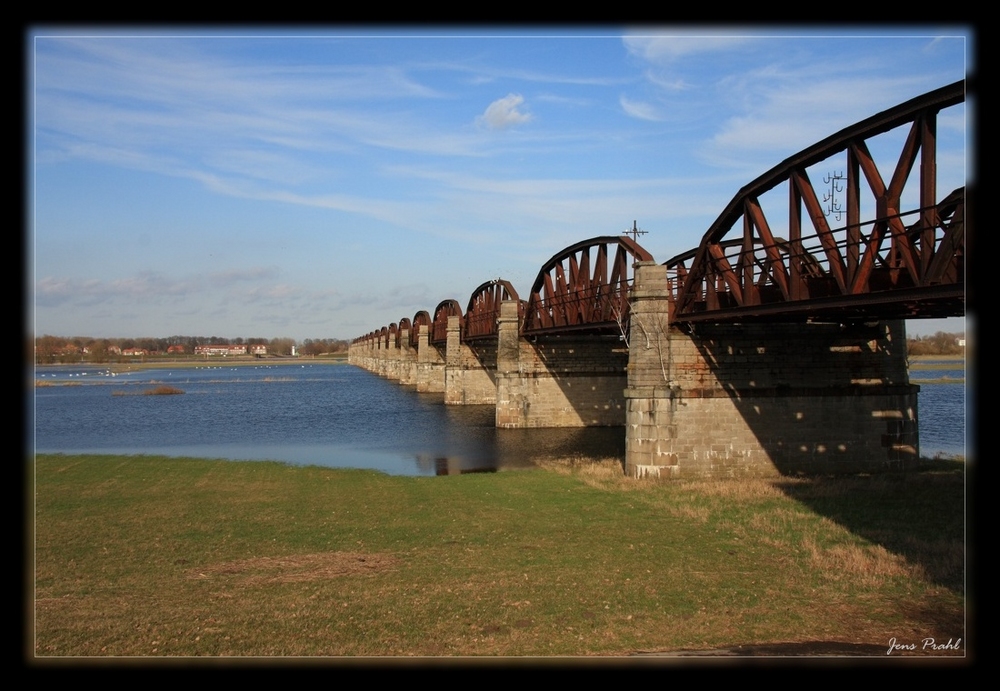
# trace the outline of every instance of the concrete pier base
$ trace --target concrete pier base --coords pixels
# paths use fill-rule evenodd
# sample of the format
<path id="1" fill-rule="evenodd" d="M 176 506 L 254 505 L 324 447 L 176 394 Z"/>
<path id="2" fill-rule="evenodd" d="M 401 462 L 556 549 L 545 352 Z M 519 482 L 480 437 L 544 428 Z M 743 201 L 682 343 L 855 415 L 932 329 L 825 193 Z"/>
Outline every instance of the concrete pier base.
<path id="1" fill-rule="evenodd" d="M 707 477 L 757 476 L 822 472 L 855 472 L 909 467 L 918 457 L 917 386 L 908 384 L 904 322 L 892 321 L 852 325 L 826 324 L 698 324 L 686 331 L 668 323 L 665 267 L 651 263 L 637 266 L 632 308 L 626 414 L 626 473 L 634 476 Z"/>

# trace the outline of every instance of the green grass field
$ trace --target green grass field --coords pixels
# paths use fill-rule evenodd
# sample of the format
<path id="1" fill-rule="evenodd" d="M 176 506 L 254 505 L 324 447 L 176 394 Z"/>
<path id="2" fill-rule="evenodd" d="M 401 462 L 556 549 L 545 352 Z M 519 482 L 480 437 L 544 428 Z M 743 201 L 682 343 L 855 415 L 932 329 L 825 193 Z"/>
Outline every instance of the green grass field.
<path id="1" fill-rule="evenodd" d="M 700 482 L 656 482 L 625 479 L 616 463 L 441 477 L 394 477 L 371 472 L 265 463 L 150 457 L 48 455 L 35 458 L 33 498 L 34 595 L 28 656 L 612 656 L 757 644 L 839 642 L 882 656 L 893 636 L 899 641 L 962 639 L 965 650 L 964 463 L 939 461 L 923 472 L 863 477 Z"/>

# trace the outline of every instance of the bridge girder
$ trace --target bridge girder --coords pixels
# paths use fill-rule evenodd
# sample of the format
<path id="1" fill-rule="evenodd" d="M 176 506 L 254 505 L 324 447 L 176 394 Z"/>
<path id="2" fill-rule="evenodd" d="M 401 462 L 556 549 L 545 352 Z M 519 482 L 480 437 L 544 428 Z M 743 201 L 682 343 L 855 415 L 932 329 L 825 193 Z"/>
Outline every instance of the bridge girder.
<path id="1" fill-rule="evenodd" d="M 628 296 L 633 274 L 633 266 L 636 261 L 653 261 L 652 255 L 628 236 L 600 236 L 577 243 L 556 254 L 543 265 L 532 287 L 525 311 L 521 329 L 522 335 L 576 331 L 614 332 L 626 328 L 628 323 Z"/>
<path id="2" fill-rule="evenodd" d="M 965 82 L 960 81 L 906 102 L 842 130 L 786 160 L 741 189 L 703 237 L 699 247 L 666 261 L 673 303 L 671 321 L 682 322 L 757 319 L 780 320 L 950 316 L 964 314 L 965 188 L 956 189 L 939 202 L 936 187 L 936 124 L 938 111 L 965 101 Z M 846 157 L 846 224 L 831 228 L 806 168 L 837 156 Z M 902 150 L 893 165 L 890 181 L 885 183 L 866 142 L 877 136 L 908 124 L 909 128 Z M 775 235 L 759 197 L 783 183 L 789 188 L 788 214 L 783 220 L 789 239 Z M 916 164 L 920 199 L 916 208 L 903 211 L 900 198 Z M 875 218 L 861 222 L 861 199 L 873 205 Z M 725 239 L 736 228 L 742 237 Z M 804 224 L 811 224 L 813 233 L 804 234 Z"/>
<path id="3" fill-rule="evenodd" d="M 526 301 L 520 300 L 517 292 L 509 281 L 498 278 L 484 283 L 475 289 L 470 298 L 466 311 L 462 336 L 463 341 L 497 338 L 501 304 L 505 301 L 516 301 L 519 306 L 519 322 L 523 317 Z"/>
<path id="4" fill-rule="evenodd" d="M 459 316 L 460 330 L 462 326 L 462 311 L 458 301 L 451 299 L 446 299 L 436 307 L 432 321 L 431 333 L 429 342 L 435 345 L 441 345 L 447 343 L 447 336 L 448 318 L 451 316 Z"/>
<path id="5" fill-rule="evenodd" d="M 414 316 L 412 322 L 411 341 L 411 345 L 419 350 L 419 340 L 418 335 L 421 328 L 425 329 L 429 329 L 432 323 L 432 319 L 429 313 L 425 310 L 419 310 Z M 428 338 L 430 337 L 428 331 Z"/>
<path id="6" fill-rule="evenodd" d="M 411 343 L 414 339 L 411 326 L 411 320 L 405 317 L 400 319 L 394 341 L 396 349 L 402 347 L 402 341 L 401 343 L 402 333 L 404 330 L 408 332 Z"/>

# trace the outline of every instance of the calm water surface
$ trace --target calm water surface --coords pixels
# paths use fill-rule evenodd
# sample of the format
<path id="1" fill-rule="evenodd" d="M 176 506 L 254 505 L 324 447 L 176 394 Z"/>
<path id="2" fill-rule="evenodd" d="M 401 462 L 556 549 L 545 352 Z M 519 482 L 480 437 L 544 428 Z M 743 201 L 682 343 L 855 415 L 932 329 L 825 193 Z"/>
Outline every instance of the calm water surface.
<path id="1" fill-rule="evenodd" d="M 114 376 L 100 368 L 39 368 L 34 379 L 56 385 L 35 387 L 35 448 L 38 453 L 84 453 L 141 454 L 283 461 L 288 463 L 372 469 L 392 474 L 425 475 L 492 470 L 504 467 L 530 467 L 534 461 L 546 457 L 625 458 L 622 429 L 604 428 L 557 430 L 496 430 L 494 406 L 444 406 L 442 394 L 423 394 L 344 363 L 270 366 L 217 366 L 195 369 L 142 370 Z M 142 395 L 160 383 L 184 390 L 184 395 Z"/>
<path id="2" fill-rule="evenodd" d="M 966 403 L 974 400 L 974 376 L 967 379 L 964 363 L 951 360 L 925 360 L 923 364 L 936 366 L 935 369 L 911 369 L 910 380 L 918 380 L 920 387 L 918 405 L 921 452 L 924 456 L 972 456 L 973 452 L 967 448 L 966 440 L 974 437 L 973 425 L 974 415 Z M 935 380 L 935 383 L 919 383 L 919 380 Z"/>
<path id="3" fill-rule="evenodd" d="M 596 460 L 610 457 L 624 460 L 624 434 L 621 428 L 499 430 L 494 427 L 494 406 L 444 406 L 442 394 L 423 394 L 343 363 L 267 366 L 215 366 L 192 369 L 143 370 L 114 375 L 106 368 L 84 367 L 38 368 L 33 379 L 54 385 L 34 387 L 34 447 L 40 453 L 148 454 L 255 460 L 275 460 L 289 463 L 372 469 L 391 474 L 429 475 L 530 466 L 539 459 L 568 456 Z M 922 384 L 919 400 L 921 452 L 924 456 L 965 454 L 965 384 Z M 184 395 L 142 395 L 160 383 L 184 390 Z"/>

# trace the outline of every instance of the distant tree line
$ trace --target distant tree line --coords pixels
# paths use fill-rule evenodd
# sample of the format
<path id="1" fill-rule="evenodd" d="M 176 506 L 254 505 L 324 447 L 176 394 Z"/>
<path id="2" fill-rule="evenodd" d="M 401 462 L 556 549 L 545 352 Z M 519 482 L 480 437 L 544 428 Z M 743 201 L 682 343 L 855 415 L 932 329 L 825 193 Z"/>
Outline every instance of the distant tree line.
<path id="1" fill-rule="evenodd" d="M 959 344 L 960 339 L 964 344 L 965 334 L 947 333 L 939 331 L 933 335 L 907 338 L 907 349 L 908 355 L 955 355 L 965 353 L 965 348 Z"/>
<path id="2" fill-rule="evenodd" d="M 109 363 L 133 360 L 134 356 L 122 355 L 123 350 L 140 349 L 150 356 L 165 357 L 171 346 L 182 346 L 184 354 L 193 355 L 196 346 L 216 344 L 225 345 L 266 345 L 270 356 L 291 356 L 294 348 L 297 354 L 311 356 L 346 353 L 349 346 L 349 341 L 340 339 L 307 339 L 300 344 L 290 338 L 229 338 L 214 336 L 173 336 L 166 338 L 112 338 L 66 337 L 43 335 L 34 338 L 34 363 L 40 364 Z"/>

